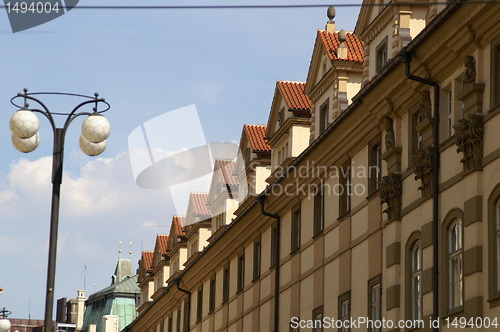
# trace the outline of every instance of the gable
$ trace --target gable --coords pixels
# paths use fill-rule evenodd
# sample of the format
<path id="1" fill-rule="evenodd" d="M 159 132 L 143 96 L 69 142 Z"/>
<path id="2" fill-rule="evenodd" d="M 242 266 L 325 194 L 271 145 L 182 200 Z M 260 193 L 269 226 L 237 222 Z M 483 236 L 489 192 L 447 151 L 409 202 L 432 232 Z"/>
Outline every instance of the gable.
<path id="1" fill-rule="evenodd" d="M 378 16 L 379 10 L 379 6 L 375 6 L 375 4 L 383 2 L 383 0 L 363 0 L 361 8 L 356 25 L 354 30 L 357 35 L 361 35 L 374 19 Z"/>

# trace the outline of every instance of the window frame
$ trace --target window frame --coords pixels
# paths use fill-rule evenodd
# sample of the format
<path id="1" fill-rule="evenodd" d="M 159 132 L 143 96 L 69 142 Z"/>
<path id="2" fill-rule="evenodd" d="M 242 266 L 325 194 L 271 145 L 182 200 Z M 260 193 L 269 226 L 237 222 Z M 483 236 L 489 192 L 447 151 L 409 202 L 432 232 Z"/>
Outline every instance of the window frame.
<path id="1" fill-rule="evenodd" d="M 329 98 L 328 98 L 319 106 L 318 113 L 319 111 L 318 122 L 319 135 L 321 135 L 327 128 L 329 124 Z"/>
<path id="2" fill-rule="evenodd" d="M 351 312 L 350 308 L 351 306 L 350 291 L 347 291 L 339 296 L 338 299 L 338 320 L 349 320 L 351 316 Z M 342 327 L 337 330 L 341 332 L 346 332 L 351 331 L 349 330 L 351 329 Z M 343 312 L 346 307 L 343 305 L 346 304 L 347 306 L 347 312 Z"/>
<path id="3" fill-rule="evenodd" d="M 258 238 L 254 240 L 253 255 L 253 281 L 255 281 L 260 278 L 261 273 L 262 257 L 262 243 L 261 236 L 258 237 Z"/>
<path id="4" fill-rule="evenodd" d="M 216 275 L 214 275 L 210 278 L 209 287 L 209 314 L 213 313 L 215 309 L 216 303 Z"/>
<path id="5" fill-rule="evenodd" d="M 312 311 L 312 315 L 313 327 L 311 331 L 317 331 L 322 332 L 323 330 L 322 325 L 323 327 L 323 306 L 319 306 Z M 318 320 L 320 321 L 319 326 L 320 327 L 316 328 L 316 323 Z"/>
<path id="6" fill-rule="evenodd" d="M 348 159 L 340 168 L 340 173 L 339 180 L 341 189 L 342 187 L 342 192 L 339 196 L 339 220 L 350 213 L 351 205 L 351 196 L 350 192 L 351 180 L 351 159 Z M 344 171 L 347 167 L 348 171 Z"/>
<path id="7" fill-rule="evenodd" d="M 382 161 L 381 154 L 382 156 L 381 149 L 381 140 L 379 135 L 378 137 L 371 141 L 369 145 L 369 150 L 368 163 L 369 161 L 368 170 L 369 177 L 368 182 L 368 196 L 369 196 L 377 192 L 380 188 L 381 174 Z"/>
<path id="8" fill-rule="evenodd" d="M 291 254 L 295 253 L 300 250 L 301 240 L 301 218 L 302 220 L 301 211 L 301 204 L 300 202 L 296 205 L 295 205 L 291 212 L 291 239 L 290 246 Z"/>
<path id="9" fill-rule="evenodd" d="M 197 288 L 197 302 L 196 319 L 196 323 L 197 323 L 201 322 L 203 314 L 203 284 Z"/>
<path id="10" fill-rule="evenodd" d="M 237 293 L 241 292 L 244 288 L 245 284 L 245 252 L 243 252 L 238 256 L 237 275 Z"/>
<path id="11" fill-rule="evenodd" d="M 382 318 L 382 285 L 381 274 L 368 281 L 368 315 L 369 319 L 374 321 L 376 320 L 380 321 Z M 378 312 L 377 317 L 374 317 L 373 310 L 375 304 L 379 305 L 378 306 Z M 368 331 L 375 332 L 379 332 L 382 330 L 379 328 L 375 328 L 373 327 L 368 329 Z M 373 290 L 378 286 L 377 296 L 375 300 Z"/>
<path id="12" fill-rule="evenodd" d="M 388 51 L 388 36 L 384 36 L 386 37 L 376 46 L 375 51 L 375 73 L 379 73 L 388 61 L 389 60 Z M 381 55 L 385 55 L 382 58 Z"/>
<path id="13" fill-rule="evenodd" d="M 230 264 L 228 264 L 224 266 L 223 271 L 223 288 L 222 299 L 222 303 L 224 303 L 228 302 L 229 298 L 230 288 Z"/>
<path id="14" fill-rule="evenodd" d="M 442 313 L 450 315 L 463 311 L 464 307 L 465 292 L 464 291 L 465 278 L 464 269 L 464 240 L 463 236 L 464 232 L 464 216 L 463 211 L 455 207 L 454 209 L 450 210 L 444 219 L 441 235 L 441 262 L 443 273 L 441 273 L 442 305 Z M 460 248 L 451 252 L 450 250 L 452 230 L 454 229 L 455 225 L 459 225 L 460 234 L 459 232 Z M 452 270 L 453 266 L 452 261 L 454 261 L 458 259 L 458 265 L 461 269 L 459 271 L 459 280 L 455 282 L 456 278 Z M 455 303 L 455 298 L 452 298 L 455 293 L 455 289 L 459 295 L 459 300 Z M 459 284 L 458 290 L 452 287 L 458 282 Z"/>
<path id="15" fill-rule="evenodd" d="M 270 240 L 271 245 L 270 256 L 270 269 L 274 268 L 276 264 L 275 265 L 277 253 L 277 243 L 278 243 L 277 239 L 278 233 L 277 235 L 276 221 L 271 224 L 270 230 L 271 242 Z"/>
<path id="16" fill-rule="evenodd" d="M 463 224 L 461 218 L 455 218 L 452 222 L 448 230 L 447 237 L 448 237 L 447 246 L 448 253 L 447 257 L 448 269 L 448 310 L 453 311 L 463 307 L 464 299 L 463 285 L 464 283 L 463 254 Z M 455 275 L 454 270 L 455 265 L 459 267 L 458 275 Z M 456 241 L 452 241 L 455 237 Z"/>
<path id="17" fill-rule="evenodd" d="M 323 232 L 325 223 L 325 200 L 324 185 L 323 180 L 316 185 L 319 190 L 315 193 L 314 198 L 314 210 L 313 231 L 313 237 L 317 236 Z"/>
<path id="18" fill-rule="evenodd" d="M 176 332 L 180 332 L 181 330 L 181 306 L 179 306 L 177 310 L 177 316 L 176 314 L 177 319 L 176 326 Z"/>
<path id="19" fill-rule="evenodd" d="M 495 108 L 500 105 L 500 39 L 498 39 L 491 44 L 491 78 L 490 76 L 491 84 L 491 94 L 490 92 L 491 105 L 490 110 Z"/>
<path id="20" fill-rule="evenodd" d="M 184 300 L 183 317 L 183 332 L 188 332 L 189 330 L 190 325 L 189 318 L 189 317 L 190 297 Z"/>

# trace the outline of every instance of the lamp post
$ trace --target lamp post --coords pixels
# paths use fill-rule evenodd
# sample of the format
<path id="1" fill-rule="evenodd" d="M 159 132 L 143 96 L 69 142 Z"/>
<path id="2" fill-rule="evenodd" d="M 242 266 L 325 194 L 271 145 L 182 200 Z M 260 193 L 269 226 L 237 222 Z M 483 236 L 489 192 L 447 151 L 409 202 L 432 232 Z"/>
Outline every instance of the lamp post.
<path id="1" fill-rule="evenodd" d="M 28 93 L 28 89 L 24 89 L 24 93 L 19 93 L 11 99 L 11 103 L 20 109 L 11 116 L 10 127 L 12 131 L 12 143 L 17 150 L 26 153 L 35 150 L 41 140 L 38 132 L 39 120 L 36 113 L 44 115 L 49 121 L 53 130 L 54 138 L 53 144 L 52 195 L 50 233 L 46 295 L 44 326 L 44 332 L 52 331 L 52 324 L 57 243 L 59 215 L 60 189 L 62 181 L 64 145 L 66 131 L 73 120 L 80 116 L 87 116 L 82 125 L 82 134 L 79 140 L 80 149 L 89 156 L 97 156 L 105 150 L 110 130 L 110 126 L 108 120 L 100 114 L 109 110 L 110 105 L 95 92 L 94 97 L 68 93 L 48 92 Z M 61 113 L 51 112 L 43 102 L 36 97 L 40 95 L 44 96 L 51 95 L 57 95 L 77 97 L 85 99 L 68 113 Z M 54 115 L 66 117 L 62 127 L 57 127 Z M 29 107 L 28 100 L 35 102 L 41 109 Z M 23 99 L 23 105 L 15 104 L 18 99 Z M 83 109 L 93 104 L 92 111 Z M 102 105 L 104 109 L 98 109 Z"/>
<path id="2" fill-rule="evenodd" d="M 0 311 L 0 332 L 9 332 L 10 330 L 11 324 L 9 320 L 6 318 L 12 313 L 4 308 L 1 310 Z"/>

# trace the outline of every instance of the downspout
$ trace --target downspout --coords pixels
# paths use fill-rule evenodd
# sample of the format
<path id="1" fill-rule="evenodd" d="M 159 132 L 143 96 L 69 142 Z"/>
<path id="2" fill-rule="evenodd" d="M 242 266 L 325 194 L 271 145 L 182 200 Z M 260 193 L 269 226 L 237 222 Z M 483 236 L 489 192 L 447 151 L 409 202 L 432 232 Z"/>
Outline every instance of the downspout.
<path id="1" fill-rule="evenodd" d="M 182 292 L 188 295 L 188 303 L 187 322 L 187 331 L 190 331 L 190 322 L 191 304 L 191 292 L 180 287 L 180 278 L 176 278 L 177 289 Z"/>
<path id="2" fill-rule="evenodd" d="M 434 319 L 439 319 L 439 244 L 439 237 L 438 235 L 440 223 L 439 216 L 439 172 L 440 164 L 439 141 L 439 123 L 440 119 L 439 114 L 439 98 L 440 88 L 438 83 L 424 78 L 415 76 L 410 73 L 410 64 L 412 60 L 411 53 L 406 52 L 406 46 L 401 51 L 400 55 L 403 63 L 405 64 L 405 73 L 407 78 L 434 87 L 434 105 L 433 128 L 433 160 L 432 177 L 433 215 L 433 286 L 434 290 L 433 295 L 433 305 Z M 441 327 L 438 327 L 433 330 L 439 331 Z"/>
<path id="3" fill-rule="evenodd" d="M 280 271 L 280 236 L 281 220 L 279 215 L 273 214 L 266 211 L 264 207 L 266 198 L 265 194 L 261 194 L 257 198 L 260 204 L 261 210 L 261 214 L 268 217 L 272 218 L 276 220 L 275 245 L 275 263 L 274 261 L 275 269 L 275 277 L 274 312 L 274 327 L 273 332 L 278 332 L 279 328 L 279 303 Z"/>

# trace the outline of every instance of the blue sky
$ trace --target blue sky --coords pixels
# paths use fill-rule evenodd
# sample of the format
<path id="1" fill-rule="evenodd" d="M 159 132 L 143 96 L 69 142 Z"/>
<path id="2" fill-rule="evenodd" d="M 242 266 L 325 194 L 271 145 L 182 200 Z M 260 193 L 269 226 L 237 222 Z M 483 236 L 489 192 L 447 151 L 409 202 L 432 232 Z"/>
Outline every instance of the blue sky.
<path id="1" fill-rule="evenodd" d="M 47 120 L 41 119 L 41 145 L 31 154 L 22 154 L 14 149 L 10 141 L 9 118 L 16 109 L 8 101 L 26 86 L 31 92 L 48 91 L 72 92 L 91 95 L 97 91 L 111 104 L 111 109 L 106 115 L 113 126 L 107 150 L 97 158 L 86 157 L 79 149 L 80 121 L 73 122 L 66 139 L 65 172 L 62 185 L 58 259 L 55 297 L 74 298 L 77 290 L 84 287 L 84 267 L 87 266 L 86 295 L 109 285 L 118 254 L 118 241 L 123 241 L 122 250 L 129 252 L 128 242 L 133 242 L 131 258 L 134 264 L 139 260 L 141 250 L 153 250 L 156 233 L 166 233 L 174 210 L 168 192 L 143 189 L 135 186 L 127 151 L 127 139 L 132 130 L 151 118 L 187 105 L 196 105 L 207 141 L 239 141 L 243 123 L 266 123 L 274 91 L 276 80 L 305 80 L 317 29 L 323 29 L 327 20 L 325 7 L 305 9 L 194 10 L 74 10 L 55 20 L 30 30 L 12 34 L 6 12 L 0 12 L 0 42 L 2 53 L 0 64 L 0 208 L 0 286 L 5 289 L 0 298 L 0 306 L 12 311 L 12 318 L 43 318 L 49 223 L 52 137 Z M 337 29 L 354 30 L 359 7 L 337 8 Z M 80 101 L 66 98 L 46 98 L 52 111 L 66 111 Z M 121 5 L 163 4 L 158 1 L 120 1 Z M 204 4 L 208 2 L 168 1 L 169 5 Z M 249 1 L 221 1 L 213 4 L 257 4 Z M 112 4 L 116 1 L 93 2 L 82 0 L 79 5 Z M 294 4 L 307 2 L 276 0 L 274 4 Z M 165 140 L 176 140 L 165 132 Z M 330 2 L 318 0 L 317 4 Z"/>

